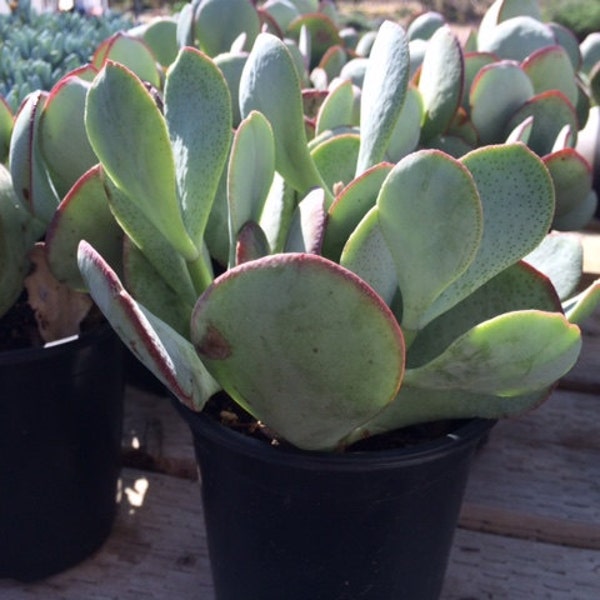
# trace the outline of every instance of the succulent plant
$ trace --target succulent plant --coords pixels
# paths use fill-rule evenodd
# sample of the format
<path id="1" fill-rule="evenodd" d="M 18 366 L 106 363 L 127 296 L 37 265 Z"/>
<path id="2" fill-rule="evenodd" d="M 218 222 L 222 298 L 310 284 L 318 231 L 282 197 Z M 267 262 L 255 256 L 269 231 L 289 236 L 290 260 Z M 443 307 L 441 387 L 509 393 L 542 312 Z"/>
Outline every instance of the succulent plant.
<path id="1" fill-rule="evenodd" d="M 235 99 L 216 59 L 189 46 L 181 49 L 165 75 L 162 93 L 151 89 L 125 65 L 108 60 L 94 77 L 85 99 L 85 131 L 98 161 L 70 189 L 52 219 L 46 243 L 50 263 L 65 267 L 60 278 L 89 293 L 134 354 L 185 404 L 199 411 L 221 389 L 278 435 L 304 450 L 334 450 L 357 439 L 417 422 L 476 416 L 495 418 L 522 412 L 542 401 L 556 381 L 575 363 L 581 343 L 577 325 L 598 301 L 597 284 L 570 301 L 566 317 L 560 302 L 573 294 L 581 264 L 580 248 L 546 237 L 554 216 L 554 184 L 545 162 L 522 142 L 479 147 L 459 158 L 435 148 L 409 150 L 393 164 L 386 157 L 399 121 L 412 101 L 408 39 L 402 27 L 386 21 L 373 43 L 360 94 L 359 125 L 323 131 L 324 142 L 307 139 L 301 78 L 290 46 L 272 33 L 259 33 L 244 63 Z M 534 265 L 549 272 L 559 256 L 567 259 L 558 271 L 572 275 L 556 287 Z M 354 91 L 341 85 L 330 93 L 353 115 Z M 233 104 L 239 102 L 241 122 L 232 132 Z M 353 152 L 324 152 L 329 141 Z M 114 218 L 117 228 L 100 227 Z"/>

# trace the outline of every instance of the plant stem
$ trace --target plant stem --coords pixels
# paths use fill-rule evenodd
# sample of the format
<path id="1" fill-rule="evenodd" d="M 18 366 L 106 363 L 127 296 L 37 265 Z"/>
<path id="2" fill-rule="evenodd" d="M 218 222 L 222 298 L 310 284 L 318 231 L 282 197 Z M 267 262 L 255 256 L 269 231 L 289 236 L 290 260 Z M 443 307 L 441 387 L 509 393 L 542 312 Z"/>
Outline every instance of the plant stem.
<path id="1" fill-rule="evenodd" d="M 187 261 L 188 272 L 190 273 L 191 281 L 198 296 L 213 282 L 213 273 L 212 268 L 207 261 L 204 253 L 201 253 L 196 259 Z"/>

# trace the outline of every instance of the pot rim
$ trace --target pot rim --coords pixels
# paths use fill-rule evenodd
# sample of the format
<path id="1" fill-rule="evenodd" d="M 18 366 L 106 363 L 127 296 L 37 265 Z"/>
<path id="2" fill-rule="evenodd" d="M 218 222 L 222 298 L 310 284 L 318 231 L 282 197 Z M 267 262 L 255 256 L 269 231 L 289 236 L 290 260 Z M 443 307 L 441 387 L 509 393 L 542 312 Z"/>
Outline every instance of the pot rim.
<path id="1" fill-rule="evenodd" d="M 351 470 L 367 466 L 371 469 L 385 469 L 401 461 L 405 464 L 420 463 L 445 453 L 475 444 L 496 424 L 497 420 L 480 418 L 462 419 L 458 427 L 442 437 L 410 447 L 386 450 L 361 451 L 342 453 L 303 450 L 288 446 L 274 447 L 264 442 L 238 432 L 233 429 L 221 424 L 205 413 L 193 411 L 175 398 L 171 397 L 172 402 L 191 428 L 193 433 L 224 446 L 229 450 L 252 458 L 295 468 L 314 469 L 332 468 L 338 470 Z"/>
<path id="2" fill-rule="evenodd" d="M 20 363 L 24 361 L 32 361 L 48 359 L 58 356 L 63 353 L 72 352 L 86 347 L 99 341 L 107 338 L 113 334 L 112 329 L 108 323 L 103 322 L 93 329 L 77 335 L 66 337 L 56 341 L 37 347 L 30 347 L 8 350 L 0 350 L 0 366 L 3 366 Z"/>

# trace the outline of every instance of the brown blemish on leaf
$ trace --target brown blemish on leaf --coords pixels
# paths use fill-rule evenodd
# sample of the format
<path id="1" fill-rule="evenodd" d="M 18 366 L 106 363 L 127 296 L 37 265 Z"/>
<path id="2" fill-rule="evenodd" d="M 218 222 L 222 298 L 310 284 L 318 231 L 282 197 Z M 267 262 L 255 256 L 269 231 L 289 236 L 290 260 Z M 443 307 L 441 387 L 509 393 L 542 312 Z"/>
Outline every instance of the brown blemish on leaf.
<path id="1" fill-rule="evenodd" d="M 213 326 L 209 325 L 203 338 L 199 344 L 196 347 L 197 352 L 201 355 L 209 359 L 218 360 L 223 360 L 227 358 L 231 355 L 231 347 L 220 331 Z"/>

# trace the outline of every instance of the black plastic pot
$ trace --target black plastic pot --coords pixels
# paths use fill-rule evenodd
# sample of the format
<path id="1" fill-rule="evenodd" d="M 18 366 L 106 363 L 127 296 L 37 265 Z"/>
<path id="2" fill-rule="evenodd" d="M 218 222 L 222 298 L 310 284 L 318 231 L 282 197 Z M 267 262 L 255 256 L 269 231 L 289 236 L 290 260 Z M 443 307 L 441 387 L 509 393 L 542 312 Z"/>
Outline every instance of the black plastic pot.
<path id="1" fill-rule="evenodd" d="M 490 430 L 494 421 L 468 420 L 445 438 L 409 449 L 343 454 L 311 453 L 275 448 L 230 430 L 206 416 L 178 406 L 192 431 L 201 476 L 204 513 L 216 596 L 217 600 L 309 600 L 433 600 L 439 598 L 472 457 L 480 438 Z"/>
<path id="2" fill-rule="evenodd" d="M 96 550 L 109 534 L 117 509 L 116 496 L 120 465 L 123 401 L 122 345 L 113 332 L 107 326 L 98 332 L 53 347 L 0 352 L 0 576 L 29 581 L 45 577 L 78 563 Z"/>

